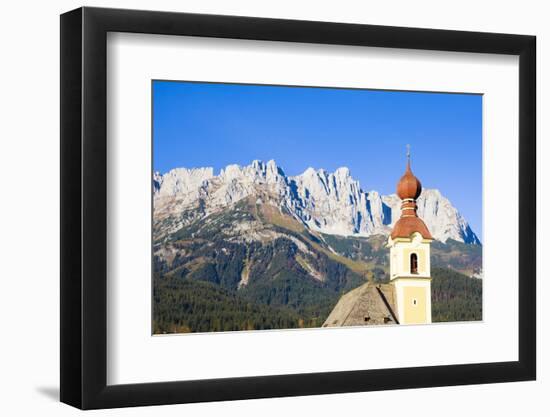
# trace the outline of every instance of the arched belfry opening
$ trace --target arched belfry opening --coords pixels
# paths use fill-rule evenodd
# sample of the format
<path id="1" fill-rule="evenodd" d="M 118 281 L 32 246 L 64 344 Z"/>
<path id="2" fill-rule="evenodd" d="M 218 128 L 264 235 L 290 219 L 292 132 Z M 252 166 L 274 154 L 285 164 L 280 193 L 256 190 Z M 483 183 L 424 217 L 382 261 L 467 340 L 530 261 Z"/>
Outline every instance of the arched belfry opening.
<path id="1" fill-rule="evenodd" d="M 418 274 L 418 257 L 416 253 L 412 253 L 410 256 L 410 273 L 413 274 Z"/>

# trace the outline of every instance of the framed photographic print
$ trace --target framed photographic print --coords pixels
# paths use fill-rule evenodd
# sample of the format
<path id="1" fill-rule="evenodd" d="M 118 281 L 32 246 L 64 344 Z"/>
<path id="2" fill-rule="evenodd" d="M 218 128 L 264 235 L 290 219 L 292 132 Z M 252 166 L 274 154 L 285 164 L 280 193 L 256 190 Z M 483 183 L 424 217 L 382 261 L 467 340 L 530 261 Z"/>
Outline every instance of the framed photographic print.
<path id="1" fill-rule="evenodd" d="M 536 376 L 535 257 L 536 238 L 535 141 L 535 38 L 531 36 L 146 11 L 82 8 L 61 15 L 61 401 L 85 409 L 531 380 Z"/>

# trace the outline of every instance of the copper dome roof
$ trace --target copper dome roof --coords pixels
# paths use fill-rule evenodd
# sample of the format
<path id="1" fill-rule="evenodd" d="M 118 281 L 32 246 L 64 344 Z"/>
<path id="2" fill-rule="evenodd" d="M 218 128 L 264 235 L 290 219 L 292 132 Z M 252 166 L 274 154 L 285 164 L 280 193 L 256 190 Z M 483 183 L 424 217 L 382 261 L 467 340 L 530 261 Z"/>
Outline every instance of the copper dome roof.
<path id="1" fill-rule="evenodd" d="M 416 199 L 420 196 L 422 189 L 421 183 L 413 174 L 410 167 L 410 159 L 407 163 L 406 171 L 399 181 L 397 185 L 397 194 L 402 200 L 407 199 Z"/>
<path id="2" fill-rule="evenodd" d="M 410 158 L 408 153 L 408 159 L 405 174 L 402 176 L 397 185 L 397 194 L 402 201 L 401 209 L 402 213 L 400 218 L 395 224 L 391 234 L 392 240 L 399 237 L 406 238 L 410 238 L 413 233 L 417 232 L 421 234 L 423 238 L 433 240 L 433 238 L 426 225 L 417 215 L 417 208 L 416 199 L 420 196 L 422 189 L 421 183 L 413 174 L 410 167 Z"/>
<path id="3" fill-rule="evenodd" d="M 416 216 L 410 217 L 401 217 L 395 224 L 391 234 L 391 238 L 394 239 L 399 237 L 406 238 L 410 238 L 413 233 L 418 232 L 424 239 L 428 239 L 433 240 L 432 236 L 423 220 Z"/>

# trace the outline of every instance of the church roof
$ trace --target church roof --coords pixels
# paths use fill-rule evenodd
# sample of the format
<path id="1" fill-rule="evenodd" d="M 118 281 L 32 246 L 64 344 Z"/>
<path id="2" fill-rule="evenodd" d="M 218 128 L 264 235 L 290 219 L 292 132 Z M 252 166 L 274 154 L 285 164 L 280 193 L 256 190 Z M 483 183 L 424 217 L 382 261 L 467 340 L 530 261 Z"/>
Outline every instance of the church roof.
<path id="1" fill-rule="evenodd" d="M 399 324 L 395 312 L 395 293 L 393 284 L 376 284 L 367 282 L 342 296 L 324 323 L 322 327 L 332 327 L 389 324 Z"/>
<path id="2" fill-rule="evenodd" d="M 394 239 L 400 237 L 409 238 L 415 232 L 420 233 L 424 239 L 433 239 L 433 238 L 426 225 L 419 217 L 415 216 L 409 217 L 401 217 L 396 223 L 391 233 L 391 238 Z"/>

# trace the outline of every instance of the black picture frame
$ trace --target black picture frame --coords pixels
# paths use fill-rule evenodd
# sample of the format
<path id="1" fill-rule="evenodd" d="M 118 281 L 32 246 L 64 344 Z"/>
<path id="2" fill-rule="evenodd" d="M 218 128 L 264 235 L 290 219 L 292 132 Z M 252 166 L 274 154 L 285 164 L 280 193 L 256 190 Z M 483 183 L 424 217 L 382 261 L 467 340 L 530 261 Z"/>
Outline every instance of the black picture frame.
<path id="1" fill-rule="evenodd" d="M 536 132 L 536 38 L 531 36 L 334 23 L 242 17 L 95 8 L 84 7 L 61 15 L 61 310 L 61 401 L 82 409 L 105 408 L 351 392 L 534 380 L 536 376 Z M 506 362 L 264 376 L 107 386 L 107 304 L 106 248 L 107 240 L 107 180 L 106 41 L 108 32 L 121 32 L 294 42 L 517 55 L 519 59 L 519 336 L 519 361 Z"/>

